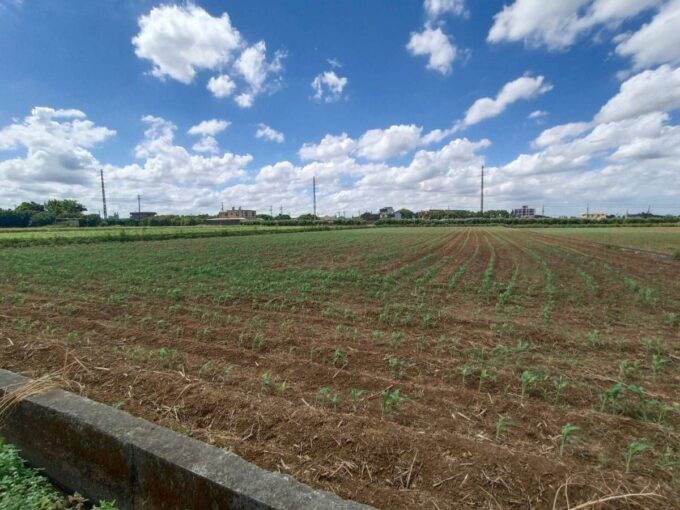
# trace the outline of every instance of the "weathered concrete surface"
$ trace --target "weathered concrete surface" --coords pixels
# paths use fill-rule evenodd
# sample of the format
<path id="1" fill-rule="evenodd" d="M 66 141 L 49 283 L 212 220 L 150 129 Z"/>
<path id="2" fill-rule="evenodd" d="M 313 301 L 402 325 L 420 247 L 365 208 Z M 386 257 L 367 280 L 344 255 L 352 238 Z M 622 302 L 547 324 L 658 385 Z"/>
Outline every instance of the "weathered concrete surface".
<path id="1" fill-rule="evenodd" d="M 314 490 L 286 475 L 265 471 L 232 454 L 88 399 L 60 390 L 53 390 L 23 400 L 0 419 L 0 434 L 21 449 L 23 455 L 32 465 L 42 468 L 49 477 L 69 491 L 78 491 L 92 501 L 115 499 L 121 509 L 175 509 L 179 510 L 258 509 L 361 510 L 369 507 L 344 500 L 330 493 Z M 0 396 L 17 388 L 30 380 L 22 376 L 0 369 Z"/>

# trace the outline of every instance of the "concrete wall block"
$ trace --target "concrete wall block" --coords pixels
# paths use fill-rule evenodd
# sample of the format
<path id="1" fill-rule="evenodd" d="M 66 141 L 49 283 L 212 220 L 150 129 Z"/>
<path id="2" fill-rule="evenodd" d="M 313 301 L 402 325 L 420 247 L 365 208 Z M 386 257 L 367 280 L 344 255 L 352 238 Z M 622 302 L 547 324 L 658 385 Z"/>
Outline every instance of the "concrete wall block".
<path id="1" fill-rule="evenodd" d="M 298 482 L 289 476 L 264 470 L 231 453 L 176 433 L 118 410 L 62 390 L 52 390 L 24 399 L 0 419 L 0 434 L 18 447 L 31 465 L 41 468 L 58 485 L 70 492 L 79 492 L 92 501 L 115 500 L 121 509 L 206 510 L 229 509 L 256 510 L 264 509 L 299 510 L 357 510 L 371 508 L 344 500 L 333 494 L 315 490 Z M 0 396 L 30 381 L 25 377 L 0 369 Z"/>

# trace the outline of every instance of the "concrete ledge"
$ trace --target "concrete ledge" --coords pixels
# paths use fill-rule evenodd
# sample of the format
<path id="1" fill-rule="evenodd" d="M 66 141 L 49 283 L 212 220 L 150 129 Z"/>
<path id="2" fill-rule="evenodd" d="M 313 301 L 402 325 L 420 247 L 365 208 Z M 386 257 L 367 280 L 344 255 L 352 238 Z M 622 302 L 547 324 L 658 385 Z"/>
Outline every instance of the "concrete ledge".
<path id="1" fill-rule="evenodd" d="M 289 476 L 264 470 L 231 453 L 173 432 L 123 412 L 62 390 L 53 390 L 23 400 L 0 419 L 0 434 L 18 447 L 29 463 L 44 470 L 46 475 L 68 491 L 78 491 L 92 501 L 115 499 L 121 509 L 175 509 L 179 510 L 258 509 L 360 510 L 372 508 L 345 500 L 331 493 L 314 490 Z M 0 368 L 0 397 L 31 380 Z"/>

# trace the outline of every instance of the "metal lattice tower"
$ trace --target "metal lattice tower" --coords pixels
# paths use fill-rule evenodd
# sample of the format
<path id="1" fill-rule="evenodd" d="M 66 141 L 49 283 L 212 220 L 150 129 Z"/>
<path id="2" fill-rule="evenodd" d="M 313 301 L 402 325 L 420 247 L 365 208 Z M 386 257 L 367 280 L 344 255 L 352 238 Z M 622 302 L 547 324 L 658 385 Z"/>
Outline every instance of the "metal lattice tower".
<path id="1" fill-rule="evenodd" d="M 313 176 L 313 211 L 314 217 L 316 220 L 317 213 L 316 194 L 316 187 L 315 176 Z"/>
<path id="2" fill-rule="evenodd" d="M 103 169 L 100 169 L 101 186 L 102 192 L 103 211 L 103 215 L 104 219 L 107 219 L 107 207 L 106 200 L 105 187 Z"/>

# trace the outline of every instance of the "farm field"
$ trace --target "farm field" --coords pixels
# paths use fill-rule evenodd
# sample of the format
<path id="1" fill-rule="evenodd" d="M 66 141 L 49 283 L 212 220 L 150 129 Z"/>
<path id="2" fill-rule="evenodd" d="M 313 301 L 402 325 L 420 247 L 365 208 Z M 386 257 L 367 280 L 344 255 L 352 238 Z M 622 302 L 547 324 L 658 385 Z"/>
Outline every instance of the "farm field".
<path id="1" fill-rule="evenodd" d="M 549 235 L 562 236 L 610 245 L 670 254 L 680 253 L 680 227 L 604 227 L 570 228 L 554 228 L 534 229 L 538 233 L 543 233 Z"/>
<path id="2" fill-rule="evenodd" d="M 50 374 L 66 388 L 236 453 L 262 467 L 287 473 L 310 485 L 383 509 L 526 508 L 566 508 L 615 495 L 643 493 L 648 495 L 612 500 L 596 508 L 675 508 L 680 497 L 680 261 L 616 250 L 580 239 L 524 229 L 522 228 L 381 228 L 249 236 L 1 249 L 0 254 L 0 367 L 35 377 Z M 638 228 L 640 237 L 656 229 Z"/>
<path id="3" fill-rule="evenodd" d="M 219 237 L 250 235 L 268 233 L 313 231 L 347 227 L 311 226 L 278 226 L 244 225 L 214 226 L 199 225 L 195 226 L 121 227 L 43 228 L 0 229 L 0 248 L 37 245 L 76 244 L 84 244 L 96 242 L 148 240 L 162 240 L 186 238 Z"/>

